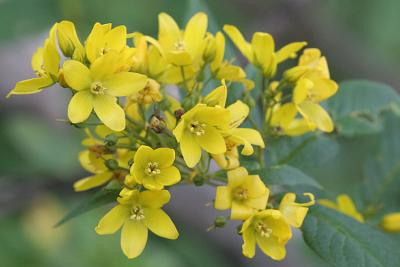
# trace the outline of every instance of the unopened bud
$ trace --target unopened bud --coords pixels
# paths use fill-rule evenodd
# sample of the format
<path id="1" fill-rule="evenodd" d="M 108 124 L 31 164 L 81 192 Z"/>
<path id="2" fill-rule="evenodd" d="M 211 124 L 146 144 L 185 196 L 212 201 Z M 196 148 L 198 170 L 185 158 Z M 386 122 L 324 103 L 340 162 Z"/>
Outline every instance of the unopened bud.
<path id="1" fill-rule="evenodd" d="M 193 179 L 192 182 L 193 180 L 194 185 L 199 186 L 205 185 L 204 184 L 204 178 L 200 176 L 196 175 Z"/>
<path id="2" fill-rule="evenodd" d="M 110 134 L 106 136 L 105 139 L 105 144 L 108 146 L 115 146 L 118 140 L 118 137 L 114 134 Z"/>
<path id="3" fill-rule="evenodd" d="M 156 132 L 156 133 L 160 133 L 165 129 L 166 125 L 163 119 L 160 117 L 153 115 L 150 120 L 150 125 L 148 126 Z"/>
<path id="4" fill-rule="evenodd" d="M 174 115 L 177 120 L 181 120 L 180 119 L 184 113 L 185 113 L 183 109 L 179 109 L 174 111 Z"/>
<path id="5" fill-rule="evenodd" d="M 226 217 L 222 216 L 218 216 L 218 218 L 217 216 L 214 222 L 214 226 L 220 228 L 224 227 L 226 224 Z"/>
<path id="6" fill-rule="evenodd" d="M 116 160 L 112 159 L 109 159 L 105 161 L 105 166 L 110 170 L 115 170 L 119 168 L 118 162 Z"/>

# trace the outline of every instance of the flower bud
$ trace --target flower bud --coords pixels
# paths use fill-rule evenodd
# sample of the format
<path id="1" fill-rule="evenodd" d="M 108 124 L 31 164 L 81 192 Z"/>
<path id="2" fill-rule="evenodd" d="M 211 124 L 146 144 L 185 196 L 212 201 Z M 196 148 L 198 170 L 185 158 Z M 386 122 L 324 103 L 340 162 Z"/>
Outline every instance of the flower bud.
<path id="1" fill-rule="evenodd" d="M 193 180 L 194 185 L 199 186 L 205 185 L 204 184 L 204 178 L 200 176 L 196 175 L 193 179 L 192 182 Z"/>
<path id="2" fill-rule="evenodd" d="M 160 133 L 165 129 L 166 125 L 164 121 L 161 117 L 154 115 L 150 118 L 150 123 L 149 127 L 155 131 L 156 133 Z"/>
<path id="3" fill-rule="evenodd" d="M 118 162 L 114 159 L 109 159 L 105 161 L 105 165 L 108 169 L 112 171 L 113 170 L 115 170 L 119 168 Z"/>
<path id="4" fill-rule="evenodd" d="M 203 57 L 204 61 L 208 62 L 212 61 L 215 57 L 216 53 L 216 44 L 214 36 L 212 36 L 209 32 L 206 37 L 206 45 L 204 50 Z"/>
<path id="5" fill-rule="evenodd" d="M 152 104 L 158 102 L 160 102 L 163 98 L 160 92 L 160 84 L 156 81 L 152 79 L 148 79 L 146 86 L 137 93 L 132 99 L 136 102 L 140 104 Z"/>
<path id="6" fill-rule="evenodd" d="M 118 137 L 114 134 L 110 134 L 105 137 L 105 142 L 106 146 L 115 146 L 118 140 Z"/>
<path id="7" fill-rule="evenodd" d="M 215 218 L 214 225 L 216 227 L 221 228 L 225 226 L 226 224 L 226 217 L 222 216 L 218 216 Z"/>

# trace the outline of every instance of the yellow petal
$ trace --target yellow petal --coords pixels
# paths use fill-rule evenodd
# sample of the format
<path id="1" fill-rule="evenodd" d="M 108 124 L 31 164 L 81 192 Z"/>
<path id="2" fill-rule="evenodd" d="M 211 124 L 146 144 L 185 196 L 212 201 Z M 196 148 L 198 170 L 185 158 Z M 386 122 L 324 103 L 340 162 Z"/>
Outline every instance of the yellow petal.
<path id="1" fill-rule="evenodd" d="M 188 133 L 184 133 L 182 136 L 180 143 L 180 148 L 185 162 L 189 168 L 193 168 L 200 160 L 201 156 L 201 148 L 200 148 L 192 134 Z"/>
<path id="2" fill-rule="evenodd" d="M 246 104 L 239 100 L 237 101 L 226 108 L 230 111 L 231 119 L 230 117 L 229 127 L 232 128 L 236 128 L 246 119 L 249 114 L 249 108 Z"/>
<path id="3" fill-rule="evenodd" d="M 95 229 L 96 233 L 100 235 L 112 234 L 114 233 L 121 228 L 125 221 L 129 218 L 130 210 L 129 206 L 122 205 L 118 205 L 113 208 L 106 214 L 104 216 L 99 222 Z"/>
<path id="4" fill-rule="evenodd" d="M 181 33 L 179 28 L 175 21 L 172 17 L 165 13 L 160 13 L 158 16 L 159 29 L 158 30 L 158 37 L 160 44 L 164 47 L 172 47 L 181 37 Z"/>
<path id="5" fill-rule="evenodd" d="M 278 110 L 274 111 L 273 110 L 273 115 L 271 119 L 271 124 L 285 128 L 295 119 L 297 112 L 297 111 L 296 107 L 294 103 L 286 103 L 281 106 L 280 106 Z"/>
<path id="6" fill-rule="evenodd" d="M 43 88 L 51 86 L 54 83 L 52 79 L 47 77 L 41 77 L 39 78 L 35 78 L 21 81 L 17 82 L 15 86 L 7 95 L 7 97 L 9 97 L 14 94 L 18 95 L 25 94 L 32 94 L 37 93 L 43 90 Z"/>
<path id="7" fill-rule="evenodd" d="M 126 256 L 130 259 L 136 258 L 138 256 L 142 253 L 146 245 L 148 236 L 148 230 L 144 223 L 140 221 L 131 220 L 127 220 L 124 225 L 122 229 L 121 236 L 121 246 L 122 250 Z"/>
<path id="8" fill-rule="evenodd" d="M 148 80 L 146 76 L 141 74 L 129 72 L 121 72 L 108 77 L 106 80 L 102 81 L 103 86 L 108 89 L 108 93 L 114 96 L 126 96 L 137 93 L 137 92 L 145 87 Z"/>
<path id="9" fill-rule="evenodd" d="M 123 58 L 123 54 L 115 52 L 116 51 L 111 51 L 105 54 L 105 55 L 98 58 L 91 64 L 90 68 L 90 72 L 93 79 L 93 80 L 98 81 L 104 81 L 106 80 L 115 73 L 121 70 L 121 69 L 124 65 L 126 60 Z"/>
<path id="10" fill-rule="evenodd" d="M 124 111 L 121 106 L 117 103 L 117 99 L 113 96 L 107 95 L 97 95 L 94 99 L 93 104 L 95 112 L 99 118 L 106 126 L 115 131 L 121 131 L 125 129 L 125 115 Z"/>
<path id="11" fill-rule="evenodd" d="M 139 198 L 139 203 L 144 206 L 150 208 L 155 209 L 160 208 L 166 204 L 170 201 L 170 195 L 169 191 L 165 190 L 161 190 L 157 191 L 144 191 L 140 193 Z"/>
<path id="12" fill-rule="evenodd" d="M 114 28 L 107 32 L 104 38 L 105 46 L 106 48 L 111 49 L 118 51 L 122 51 L 121 50 L 126 47 L 126 33 L 127 31 L 125 26 L 121 25 Z"/>
<path id="13" fill-rule="evenodd" d="M 251 44 L 253 48 L 255 57 L 254 60 L 255 60 L 255 64 L 261 66 L 269 66 L 271 63 L 274 51 L 275 51 L 275 46 L 274 41 L 271 35 L 267 33 L 257 32 L 253 34 L 253 36 Z"/>
<path id="14" fill-rule="evenodd" d="M 298 109 L 301 114 L 308 120 L 312 122 L 316 125 L 319 130 L 326 132 L 331 132 L 334 130 L 334 126 L 332 121 L 328 113 L 319 105 L 310 101 L 305 101 L 298 105 Z"/>
<path id="15" fill-rule="evenodd" d="M 145 217 L 144 222 L 145 224 L 149 229 L 151 231 L 155 234 L 161 237 L 163 237 L 169 239 L 177 239 L 179 235 L 179 234 L 174 224 L 170 218 L 163 210 L 159 209 L 155 209 L 145 208 L 144 211 L 144 215 Z"/>
<path id="16" fill-rule="evenodd" d="M 214 71 L 220 67 L 224 59 L 225 47 L 225 40 L 224 36 L 221 32 L 217 32 L 215 36 L 215 55 L 213 60 L 210 64 L 211 70 L 213 70 Z"/>
<path id="17" fill-rule="evenodd" d="M 165 186 L 170 186 L 177 183 L 181 180 L 181 176 L 179 171 L 175 166 L 171 166 L 163 169 L 161 169 L 161 173 L 155 176 L 155 181 Z"/>
<path id="18" fill-rule="evenodd" d="M 74 183 L 74 189 L 76 192 L 88 190 L 102 185 L 106 183 L 112 178 L 113 174 L 110 172 L 103 172 L 105 173 L 98 174 L 85 178 L 81 179 Z"/>
<path id="19" fill-rule="evenodd" d="M 293 58 L 296 57 L 296 53 L 300 50 L 305 46 L 307 45 L 307 42 L 293 42 L 295 43 L 291 43 L 281 48 L 276 54 L 277 58 L 277 62 L 280 63 L 284 61 L 289 58 Z"/>
<path id="20" fill-rule="evenodd" d="M 256 237 L 256 241 L 258 245 L 263 252 L 264 253 L 272 258 L 272 259 L 277 260 L 281 260 L 285 258 L 286 254 L 286 250 L 284 244 L 280 243 L 278 239 L 276 237 L 272 236 L 268 238 L 257 235 Z"/>
<path id="21" fill-rule="evenodd" d="M 232 135 L 236 137 L 240 137 L 245 142 L 241 142 L 241 144 L 245 145 L 241 153 L 244 155 L 251 155 L 253 152 L 253 148 L 252 150 L 251 144 L 256 145 L 262 148 L 266 147 L 265 146 L 263 139 L 261 135 L 257 130 L 248 128 L 237 128 L 232 130 Z"/>
<path id="22" fill-rule="evenodd" d="M 201 12 L 199 12 L 192 17 L 187 24 L 184 33 L 184 42 L 187 50 L 191 55 L 193 59 L 197 59 L 202 53 L 201 49 L 203 42 L 202 42 L 205 36 L 207 30 L 207 26 L 208 22 L 207 15 Z"/>
<path id="23" fill-rule="evenodd" d="M 152 151 L 152 160 L 158 163 L 159 164 L 159 168 L 166 168 L 172 165 L 175 159 L 175 151 L 174 149 L 166 148 L 159 148 Z"/>
<path id="24" fill-rule="evenodd" d="M 235 26 L 231 25 L 224 25 L 223 29 L 225 32 L 230 38 L 235 45 L 240 51 L 248 60 L 248 61 L 253 62 L 253 52 L 250 44 L 246 41 L 241 33 Z"/>
<path id="25" fill-rule="evenodd" d="M 285 194 L 281 201 L 279 208 L 283 215 L 290 225 L 291 225 L 296 228 L 300 228 L 302 224 L 308 211 L 308 208 L 304 206 L 300 203 L 295 203 L 296 195 L 293 193 L 289 193 Z"/>
<path id="26" fill-rule="evenodd" d="M 225 107 L 225 105 L 227 97 L 227 88 L 224 82 L 223 83 L 223 84 L 212 91 L 204 98 L 203 102 L 209 106 L 214 106 L 218 105 L 222 107 Z"/>
<path id="27" fill-rule="evenodd" d="M 90 115 L 93 108 L 94 103 L 94 99 L 92 93 L 87 90 L 83 90 L 85 91 L 80 91 L 74 94 L 69 103 L 68 108 L 68 116 L 69 120 L 73 123 L 79 123 L 85 121 Z"/>
<path id="28" fill-rule="evenodd" d="M 252 216 L 255 212 L 256 210 L 251 207 L 245 205 L 241 203 L 235 201 L 233 202 L 232 203 L 231 210 L 231 214 L 230 218 L 233 220 L 245 220 Z"/>
<path id="29" fill-rule="evenodd" d="M 311 91 L 311 88 L 313 88 L 314 84 L 311 80 L 304 78 L 302 79 L 301 79 L 297 82 L 293 92 L 293 102 L 296 104 L 298 104 L 306 100 L 306 99 Z"/>
<path id="30" fill-rule="evenodd" d="M 247 170 L 243 167 L 239 167 L 239 168 L 232 170 L 231 170 L 227 172 L 228 180 L 228 186 L 231 188 L 235 188 L 238 186 L 242 185 L 245 181 L 248 175 L 248 174 Z"/>
<path id="31" fill-rule="evenodd" d="M 169 51 L 167 54 L 167 58 L 169 62 L 175 65 L 179 66 L 183 66 L 192 64 L 193 60 L 190 54 L 186 51 Z M 189 77 L 186 77 L 186 71 L 185 73 L 185 77 L 186 79 Z M 182 77 L 181 77 L 182 79 L 184 78 Z"/>
<path id="32" fill-rule="evenodd" d="M 216 195 L 214 205 L 215 209 L 220 210 L 225 210 L 230 208 L 232 202 L 231 189 L 226 186 L 218 186 L 216 189 Z"/>
<path id="33" fill-rule="evenodd" d="M 65 20 L 60 22 L 59 21 L 57 28 L 57 34 L 59 46 L 64 55 L 68 57 L 72 57 L 74 53 L 75 49 L 82 49 L 83 47 L 78 37 L 76 32 L 74 23 Z"/>
<path id="34" fill-rule="evenodd" d="M 268 196 L 269 192 L 268 188 L 266 187 L 264 183 L 258 175 L 248 175 L 245 181 L 243 186 L 247 189 L 249 197 L 254 198 L 266 195 Z M 264 209 L 265 207 L 267 205 L 264 205 L 264 207 L 258 209 Z"/>
<path id="35" fill-rule="evenodd" d="M 57 78 L 58 74 L 60 61 L 60 56 L 59 56 L 56 44 L 56 31 L 57 23 L 51 28 L 50 32 L 49 37 L 45 42 L 43 53 L 43 67 L 46 72 L 52 75 Z"/>
<path id="36" fill-rule="evenodd" d="M 353 202 L 349 196 L 344 194 L 342 194 L 337 197 L 337 201 L 339 210 L 348 215 L 352 217 L 361 222 L 364 222 L 364 218 L 363 217 L 357 210 Z"/>
<path id="37" fill-rule="evenodd" d="M 112 25 L 110 23 L 106 24 L 95 23 L 85 43 L 86 53 L 88 60 L 93 63 L 100 55 L 100 49 L 103 44 L 104 46 L 104 37 L 107 32 L 111 30 Z"/>
<path id="38" fill-rule="evenodd" d="M 153 161 L 153 154 L 154 150 L 150 147 L 149 146 L 141 145 L 135 154 L 134 159 L 134 164 L 131 168 L 131 170 L 134 169 L 142 169 L 146 168 L 148 163 L 152 161 Z"/>
<path id="39" fill-rule="evenodd" d="M 69 60 L 65 62 L 64 63 L 63 68 L 64 78 L 68 85 L 69 86 L 73 89 L 78 91 L 82 90 L 89 89 L 93 80 L 92 80 L 90 71 L 85 65 L 78 61 L 73 60 Z"/>
<path id="40" fill-rule="evenodd" d="M 394 212 L 396 213 L 390 213 L 385 215 L 382 219 L 380 224 L 382 228 L 386 231 L 391 232 L 399 232 L 400 230 L 400 213 L 398 212 Z"/>
<path id="41" fill-rule="evenodd" d="M 256 244 L 255 231 L 254 233 L 253 229 L 246 229 L 248 230 L 243 231 L 242 235 L 243 239 L 242 251 L 243 255 L 249 258 L 253 258 L 255 255 Z"/>
<path id="42" fill-rule="evenodd" d="M 205 130 L 204 134 L 195 137 L 198 144 L 206 151 L 213 154 L 221 154 L 226 152 L 226 146 L 225 141 L 221 134 L 218 131 L 218 130 L 213 127 L 210 127 L 210 126 L 205 128 Z"/>
<path id="43" fill-rule="evenodd" d="M 39 47 L 34 53 L 32 56 L 31 61 L 31 65 L 33 70 L 36 72 L 42 71 L 43 63 L 43 55 L 44 51 L 43 47 Z"/>

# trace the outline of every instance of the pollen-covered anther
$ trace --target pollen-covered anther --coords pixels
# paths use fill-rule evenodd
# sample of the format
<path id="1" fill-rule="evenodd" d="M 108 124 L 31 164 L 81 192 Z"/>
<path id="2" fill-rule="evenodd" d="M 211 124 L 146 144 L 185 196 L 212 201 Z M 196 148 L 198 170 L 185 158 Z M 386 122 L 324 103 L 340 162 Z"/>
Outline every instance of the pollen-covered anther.
<path id="1" fill-rule="evenodd" d="M 242 200 L 246 200 L 248 197 L 248 192 L 246 188 L 239 187 L 237 188 L 233 191 L 233 195 L 235 199 L 240 201 Z"/>
<path id="2" fill-rule="evenodd" d="M 192 121 L 189 128 L 191 133 L 196 134 L 194 135 L 200 136 L 204 134 L 205 134 L 205 129 L 206 125 L 197 121 Z"/>
<path id="3" fill-rule="evenodd" d="M 43 66 L 42 64 L 40 69 L 35 71 L 35 74 L 39 77 L 47 77 L 47 73 L 44 68 L 44 64 Z"/>
<path id="4" fill-rule="evenodd" d="M 185 50 L 185 45 L 183 41 L 180 40 L 174 44 L 174 48 L 179 51 L 181 51 Z"/>
<path id="5" fill-rule="evenodd" d="M 160 174 L 161 172 L 159 168 L 159 163 L 155 162 L 150 162 L 147 164 L 147 168 L 145 170 L 146 175 L 151 176 Z"/>
<path id="6" fill-rule="evenodd" d="M 100 49 L 99 54 L 101 56 L 105 55 L 106 53 L 110 51 L 110 48 L 104 47 Z"/>
<path id="7" fill-rule="evenodd" d="M 264 224 L 266 223 L 261 222 L 257 223 L 256 228 L 256 229 L 260 234 L 263 237 L 269 238 L 270 237 L 272 233 L 272 229 L 266 226 L 268 225 Z"/>
<path id="8" fill-rule="evenodd" d="M 144 212 L 141 206 L 137 205 L 136 205 L 131 208 L 131 214 L 129 218 L 132 220 L 134 220 L 139 221 L 145 219 Z"/>
<path id="9" fill-rule="evenodd" d="M 106 90 L 106 88 L 101 84 L 103 83 L 97 82 L 93 82 L 91 85 L 90 90 L 93 94 L 100 95 L 104 95 Z"/>

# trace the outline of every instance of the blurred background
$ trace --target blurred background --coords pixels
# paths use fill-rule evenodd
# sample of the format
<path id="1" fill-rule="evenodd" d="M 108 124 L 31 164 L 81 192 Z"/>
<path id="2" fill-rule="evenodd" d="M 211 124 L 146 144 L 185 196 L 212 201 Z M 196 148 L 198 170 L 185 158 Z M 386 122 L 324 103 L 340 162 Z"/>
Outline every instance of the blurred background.
<path id="1" fill-rule="evenodd" d="M 95 22 L 125 24 L 130 32 L 139 31 L 155 36 L 157 32 L 157 14 L 162 11 L 169 13 L 182 25 L 192 13 L 194 1 L 176 0 L 113 0 L 0 0 L 0 205 L 0 264 L 7 267 L 28 266 L 52 267 L 65 266 L 174 266 L 326 266 L 303 243 L 300 232 L 289 244 L 287 258 L 279 263 L 271 261 L 259 252 L 254 260 L 247 260 L 241 254 L 241 239 L 236 234 L 236 226 L 232 224 L 212 232 L 205 231 L 212 223 L 217 213 L 206 205 L 213 198 L 214 188 L 176 188 L 172 193 L 172 202 L 167 206 L 181 233 L 179 241 L 167 241 L 152 237 L 148 243 L 148 247 L 139 259 L 130 261 L 125 258 L 119 248 L 119 235 L 100 237 L 95 234 L 94 227 L 107 208 L 103 207 L 92 211 L 56 229 L 52 226 L 72 207 L 77 206 L 86 193 L 73 194 L 72 182 L 86 175 L 78 165 L 77 154 L 80 150 L 80 131 L 58 120 L 66 118 L 66 92 L 56 87 L 35 95 L 4 98 L 17 81 L 32 77 L 30 62 L 32 53 L 41 45 L 53 23 L 65 19 L 71 20 L 75 23 L 82 40 Z M 400 25 L 400 2 L 396 0 L 377 1 L 373 0 L 281 0 L 239 0 L 199 1 L 206 7 L 218 25 L 235 24 L 249 38 L 254 31 L 267 31 L 274 36 L 278 47 L 290 41 L 307 41 L 310 47 L 319 47 L 328 58 L 333 79 L 340 81 L 347 79 L 367 79 L 380 81 L 400 89 L 400 35 L 395 25 Z"/>

